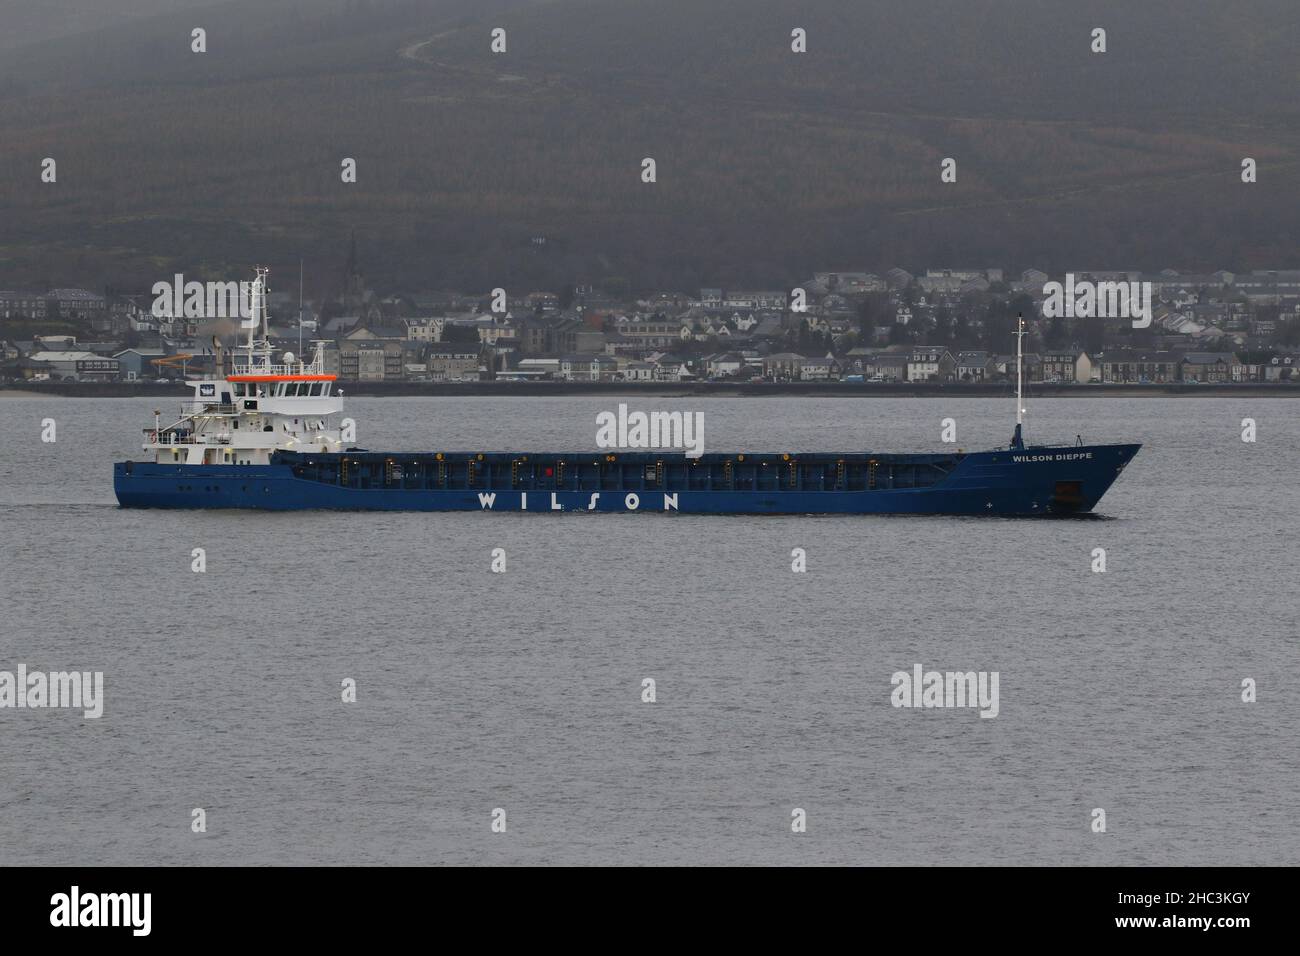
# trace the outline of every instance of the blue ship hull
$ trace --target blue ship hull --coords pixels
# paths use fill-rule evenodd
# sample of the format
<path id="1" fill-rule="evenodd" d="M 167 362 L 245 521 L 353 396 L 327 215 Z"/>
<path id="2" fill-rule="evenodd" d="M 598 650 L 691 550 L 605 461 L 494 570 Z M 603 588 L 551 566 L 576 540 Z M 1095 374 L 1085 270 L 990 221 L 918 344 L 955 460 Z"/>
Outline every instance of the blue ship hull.
<path id="1" fill-rule="evenodd" d="M 636 453 L 510 454 L 370 452 L 358 449 L 338 454 L 275 453 L 268 465 L 199 465 L 123 462 L 114 465 L 114 489 L 122 507 L 537 512 L 639 511 L 708 514 L 818 514 L 1071 515 L 1091 512 L 1138 450 L 1139 444 L 1013 448 L 987 452 L 943 455 L 793 454 L 706 455 L 692 460 L 680 454 Z"/>

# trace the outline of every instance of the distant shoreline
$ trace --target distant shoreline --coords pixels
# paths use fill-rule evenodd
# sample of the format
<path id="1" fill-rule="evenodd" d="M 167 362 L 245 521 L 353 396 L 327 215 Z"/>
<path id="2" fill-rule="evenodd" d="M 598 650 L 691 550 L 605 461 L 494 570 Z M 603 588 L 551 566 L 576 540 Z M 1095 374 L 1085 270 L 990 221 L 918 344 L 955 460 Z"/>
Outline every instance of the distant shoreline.
<path id="1" fill-rule="evenodd" d="M 478 382 L 474 383 L 364 382 L 341 382 L 343 394 L 354 397 L 456 397 L 489 396 L 552 397 L 589 395 L 679 397 L 858 397 L 862 398 L 967 397 L 1007 399 L 1014 395 L 1010 384 L 967 384 L 803 382 L 775 384 L 712 382 L 682 383 L 564 382 Z M 1070 385 L 1033 383 L 1025 387 L 1029 398 L 1078 397 L 1300 397 L 1300 384 L 1258 383 L 1193 385 L 1189 384 L 1139 385 L 1116 384 Z M 120 398 L 127 397 L 188 398 L 193 393 L 183 386 L 124 382 L 100 383 L 49 383 L 27 382 L 17 385 L 0 385 L 0 399 L 43 397 Z"/>

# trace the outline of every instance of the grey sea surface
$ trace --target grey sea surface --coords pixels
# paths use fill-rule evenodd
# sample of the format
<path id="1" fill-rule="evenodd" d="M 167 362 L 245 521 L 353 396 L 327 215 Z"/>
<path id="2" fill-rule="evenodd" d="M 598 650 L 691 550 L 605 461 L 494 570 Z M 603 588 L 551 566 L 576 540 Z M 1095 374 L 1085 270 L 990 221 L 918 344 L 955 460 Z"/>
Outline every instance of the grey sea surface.
<path id="1" fill-rule="evenodd" d="M 714 517 L 674 514 L 268 513 L 119 510 L 111 488 L 111 462 L 140 455 L 140 431 L 177 399 L 0 399 L 0 669 L 103 671 L 104 715 L 96 721 L 75 710 L 0 708 L 0 864 L 1300 864 L 1300 613 L 1295 586 L 1300 547 L 1300 403 L 1280 398 L 1060 398 L 1029 404 L 1028 439 L 1145 444 L 1098 508 L 1105 520 L 1027 520 L 890 517 Z M 362 447 L 387 450 L 585 450 L 594 448 L 596 413 L 616 406 L 704 411 L 706 451 L 941 451 L 941 420 L 953 417 L 963 449 L 1004 445 L 1012 433 L 1012 399 L 615 399 L 603 397 L 350 399 Z M 891 674 L 923 668 L 1000 673 L 1000 713 L 891 707 Z M 808 573 L 791 573 L 791 549 L 806 548 Z M 1258 442 L 1241 441 L 1243 417 L 1258 422 Z M 507 573 L 490 572 L 492 548 L 507 553 Z M 1091 572 L 1093 548 L 1106 549 L 1108 572 Z M 206 549 L 206 573 L 191 572 L 192 548 Z M 807 833 L 791 833 L 793 809 L 807 811 Z M 191 832 L 192 809 L 205 809 L 207 832 Z M 1258 683 L 1258 702 L 1242 703 L 1244 678 Z M 1091 832 L 1093 808 L 1105 809 L 1106 833 Z M 506 810 L 506 833 L 491 831 L 493 808 Z M 655 679 L 657 701 L 641 702 L 643 678 Z M 41 442 L 45 418 L 56 421 L 57 442 Z M 356 680 L 357 702 L 340 700 L 346 678 Z"/>

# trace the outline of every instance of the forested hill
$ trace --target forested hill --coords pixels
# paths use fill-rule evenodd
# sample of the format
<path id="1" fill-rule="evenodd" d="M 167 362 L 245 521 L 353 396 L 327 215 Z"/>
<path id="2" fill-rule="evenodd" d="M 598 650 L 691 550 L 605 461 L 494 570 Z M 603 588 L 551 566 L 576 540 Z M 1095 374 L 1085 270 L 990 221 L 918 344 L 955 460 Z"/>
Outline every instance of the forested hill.
<path id="1" fill-rule="evenodd" d="M 1300 264 L 1300 108 L 1297 98 L 1300 5 L 1287 0 L 1044 3 L 1040 0 L 812 0 L 798 4 L 768 0 L 242 0 L 213 4 L 117 0 L 37 5 L 0 0 L 0 5 L 0 286 L 144 281 L 172 271 L 242 274 L 254 259 L 292 270 L 304 255 L 318 284 L 336 271 L 350 231 L 357 231 L 367 274 L 379 288 L 539 286 L 622 277 L 635 286 L 781 285 L 819 268 L 962 265 L 1056 268 L 1243 268 Z M 57 159 L 58 183 L 40 183 L 42 158 Z M 1241 159 L 1257 159 L 1259 182 L 1241 183 Z M 939 181 L 944 157 L 957 159 L 957 183 Z M 357 183 L 340 182 L 343 158 L 357 159 Z M 1106 28 L 1107 53 L 1091 53 L 1091 30 Z M 806 29 L 808 53 L 790 52 L 793 28 Z M 656 159 L 657 183 L 640 182 L 643 158 Z M 490 31 L 505 28 L 507 52 L 492 54 Z M 207 53 L 191 52 L 193 28 L 206 30 Z"/>

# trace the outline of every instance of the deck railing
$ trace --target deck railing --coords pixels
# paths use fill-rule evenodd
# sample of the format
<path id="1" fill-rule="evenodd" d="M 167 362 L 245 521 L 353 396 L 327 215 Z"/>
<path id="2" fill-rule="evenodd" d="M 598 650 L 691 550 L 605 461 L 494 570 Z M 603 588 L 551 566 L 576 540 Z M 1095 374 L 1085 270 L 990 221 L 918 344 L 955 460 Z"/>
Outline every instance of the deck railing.
<path id="1" fill-rule="evenodd" d="M 325 374 L 320 362 L 309 363 L 275 364 L 245 364 L 237 363 L 233 365 L 231 374 L 235 376 L 268 376 L 318 375 Z"/>
<path id="2" fill-rule="evenodd" d="M 188 445 L 197 443 L 196 437 L 192 431 L 183 431 L 179 432 L 169 428 L 165 428 L 160 431 L 152 428 L 144 428 L 143 433 L 150 443 L 165 445 Z"/>

